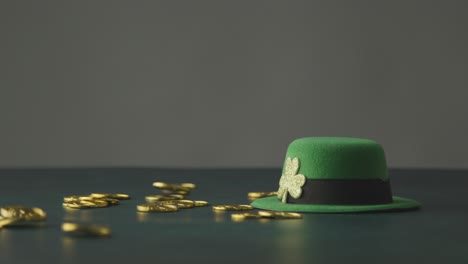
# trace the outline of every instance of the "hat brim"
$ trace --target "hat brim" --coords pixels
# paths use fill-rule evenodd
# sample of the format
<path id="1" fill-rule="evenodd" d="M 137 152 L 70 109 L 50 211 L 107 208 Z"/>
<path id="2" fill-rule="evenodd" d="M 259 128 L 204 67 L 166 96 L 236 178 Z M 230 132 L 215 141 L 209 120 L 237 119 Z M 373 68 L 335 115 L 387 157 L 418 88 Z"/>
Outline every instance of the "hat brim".
<path id="1" fill-rule="evenodd" d="M 393 202 L 388 204 L 366 205 L 334 205 L 312 204 L 298 204 L 282 203 L 276 196 L 272 197 L 261 198 L 256 200 L 250 204 L 254 207 L 260 209 L 276 211 L 301 212 L 309 213 L 355 213 L 362 212 L 385 211 L 393 211 L 414 210 L 420 208 L 420 203 L 414 200 L 395 196 L 393 196 Z"/>

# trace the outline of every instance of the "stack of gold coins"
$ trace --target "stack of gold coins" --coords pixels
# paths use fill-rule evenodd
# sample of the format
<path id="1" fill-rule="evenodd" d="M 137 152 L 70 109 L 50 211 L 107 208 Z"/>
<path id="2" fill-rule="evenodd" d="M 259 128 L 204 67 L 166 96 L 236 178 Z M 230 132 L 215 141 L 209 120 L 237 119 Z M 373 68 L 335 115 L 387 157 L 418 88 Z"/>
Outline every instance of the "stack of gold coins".
<path id="1" fill-rule="evenodd" d="M 33 224 L 43 222 L 46 220 L 47 216 L 46 212 L 40 208 L 35 207 L 17 206 L 5 206 L 0 208 L 0 228 L 11 225 L 22 224 Z"/>
<path id="2" fill-rule="evenodd" d="M 150 213 L 157 212 L 176 212 L 180 209 L 187 209 L 191 208 L 207 206 L 209 204 L 207 201 L 197 200 L 189 200 L 185 198 L 190 194 L 190 192 L 196 188 L 196 185 L 192 183 L 176 183 L 154 182 L 152 185 L 163 192 L 159 194 L 147 195 L 145 199 L 147 203 L 143 204 L 137 205 L 137 211 L 140 212 Z"/>
<path id="3" fill-rule="evenodd" d="M 156 194 L 154 195 L 149 195 L 145 197 L 145 200 L 150 203 L 155 202 L 171 200 L 181 200 L 185 199 L 185 196 L 180 194 Z"/>
<path id="4" fill-rule="evenodd" d="M 173 183 L 157 182 L 153 182 L 153 187 L 160 189 L 163 193 L 168 194 L 169 194 L 189 195 L 191 193 L 190 192 L 196 188 L 196 185 L 192 183 L 181 183 L 179 184 Z"/>
<path id="5" fill-rule="evenodd" d="M 165 212 L 163 213 L 172 212 L 176 212 L 178 211 L 178 207 L 176 205 L 168 204 L 156 204 L 152 203 L 154 204 L 143 204 L 137 205 L 137 211 L 139 212 L 143 212 L 147 213 L 152 212 L 150 213 L 159 212 Z"/>
<path id="6" fill-rule="evenodd" d="M 84 196 L 76 195 L 68 196 L 64 197 L 63 202 L 63 207 L 69 209 L 84 209 L 99 208 L 103 208 L 119 204 L 121 200 L 127 200 L 131 197 L 127 194 L 118 193 L 114 194 L 110 193 L 93 193 L 89 195 L 82 195 Z"/>

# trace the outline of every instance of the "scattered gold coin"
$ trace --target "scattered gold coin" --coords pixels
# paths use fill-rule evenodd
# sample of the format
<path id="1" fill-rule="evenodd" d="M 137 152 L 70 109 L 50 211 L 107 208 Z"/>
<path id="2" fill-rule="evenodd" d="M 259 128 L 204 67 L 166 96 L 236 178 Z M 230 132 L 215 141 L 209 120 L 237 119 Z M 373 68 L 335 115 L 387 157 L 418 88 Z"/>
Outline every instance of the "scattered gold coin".
<path id="1" fill-rule="evenodd" d="M 20 224 L 31 224 L 45 221 L 47 217 L 46 212 L 40 208 L 35 207 L 31 207 L 21 206 L 15 205 L 17 206 L 5 206 L 0 208 L 0 229 L 6 226 Z"/>
<path id="2" fill-rule="evenodd" d="M 175 205 L 177 208 L 182 209 L 192 208 L 196 205 L 195 204 L 193 201 L 189 200 L 171 200 L 169 201 L 162 201 L 154 202 L 154 204 L 159 205 Z"/>
<path id="3" fill-rule="evenodd" d="M 231 215 L 231 219 L 234 221 L 242 221 L 246 219 L 259 219 L 264 218 L 261 215 L 253 213 L 236 213 L 238 214 L 233 214 Z"/>
<path id="4" fill-rule="evenodd" d="M 95 200 L 81 200 L 66 202 L 63 203 L 63 207 L 73 209 L 82 209 L 99 208 L 103 208 L 108 206 L 110 204 L 106 201 L 98 199 L 93 199 Z"/>
<path id="5" fill-rule="evenodd" d="M 160 182 L 154 182 L 153 185 L 153 187 L 164 190 L 173 192 L 177 192 L 179 194 L 187 194 L 196 187 L 195 186 L 193 183 L 185 183 L 179 184 Z"/>
<path id="6" fill-rule="evenodd" d="M 216 206 L 212 206 L 212 209 L 216 211 L 241 211 L 252 210 L 255 208 L 250 205 L 214 205 Z"/>
<path id="7" fill-rule="evenodd" d="M 110 193 L 93 193 L 89 196 L 96 198 L 108 198 L 122 200 L 126 200 L 130 199 L 130 195 L 121 193 L 112 194 Z"/>
<path id="8" fill-rule="evenodd" d="M 176 205 L 170 204 L 161 204 L 153 203 L 151 204 L 143 204 L 137 205 L 137 211 L 142 212 L 176 212 L 178 211 L 178 207 Z"/>
<path id="9" fill-rule="evenodd" d="M 65 196 L 63 199 L 64 202 L 70 202 L 82 200 L 87 200 L 85 199 L 91 197 L 89 196 L 84 196 L 76 195 L 73 195 L 69 196 Z"/>
<path id="10" fill-rule="evenodd" d="M 196 200 L 192 201 L 194 202 L 194 206 L 197 207 L 202 207 L 207 206 L 210 204 L 206 201 Z"/>
<path id="11" fill-rule="evenodd" d="M 267 211 L 259 211 L 258 214 L 263 217 L 267 218 L 280 219 L 301 219 L 303 218 L 302 214 L 290 212 L 285 212 Z"/>
<path id="12" fill-rule="evenodd" d="M 168 189 L 162 189 L 163 194 L 167 195 L 168 194 L 173 194 L 185 196 L 190 194 L 190 191 L 184 190 L 178 190 L 176 191 Z"/>
<path id="13" fill-rule="evenodd" d="M 145 197 L 145 199 L 146 201 L 151 203 L 152 202 L 162 201 L 173 200 L 181 200 L 185 198 L 183 195 L 177 194 L 158 194 L 156 195 L 149 195 Z"/>
<path id="14" fill-rule="evenodd" d="M 0 229 L 1 229 L 5 226 L 11 225 L 19 221 L 18 219 L 10 218 L 4 218 L 0 217 Z"/>
<path id="15" fill-rule="evenodd" d="M 107 237 L 111 235 L 111 231 L 109 227 L 102 226 L 96 225 L 86 225 L 66 222 L 62 224 L 62 231 L 67 234 L 75 236 L 81 236 L 102 237 Z"/>
<path id="16" fill-rule="evenodd" d="M 104 201 L 108 203 L 108 205 L 118 205 L 120 204 L 120 200 L 119 199 L 111 198 L 95 198 L 91 201 L 94 201 L 99 200 Z"/>
<path id="17" fill-rule="evenodd" d="M 169 184 L 170 185 L 169 183 L 161 182 L 153 182 L 153 187 L 163 189 L 168 188 Z"/>
<path id="18" fill-rule="evenodd" d="M 248 198 L 252 199 L 265 198 L 263 197 L 277 196 L 277 192 L 249 192 L 248 194 Z"/>
<path id="19" fill-rule="evenodd" d="M 92 201 L 98 200 L 99 201 L 104 201 L 108 203 L 110 205 L 118 205 L 120 202 L 120 200 L 112 198 L 102 197 L 103 198 L 98 198 L 90 196 L 80 196 L 75 195 L 71 196 L 65 196 L 64 198 L 64 202 L 69 203 L 67 202 Z"/>
<path id="20" fill-rule="evenodd" d="M 232 214 L 231 216 L 232 220 L 238 222 L 238 221 L 242 221 L 248 219 L 297 219 L 301 219 L 302 215 L 298 213 L 286 212 L 280 212 L 264 211 L 260 211 L 257 213 L 246 213 Z"/>
<path id="21" fill-rule="evenodd" d="M 0 208 L 0 217 L 5 218 L 12 219 L 16 219 L 22 221 L 43 221 L 45 220 L 47 216 L 45 211 L 40 208 L 35 207 L 15 206 L 6 206 Z"/>
<path id="22" fill-rule="evenodd" d="M 188 188 L 192 190 L 196 188 L 196 185 L 192 183 L 181 183 L 180 186 L 186 188 Z"/>

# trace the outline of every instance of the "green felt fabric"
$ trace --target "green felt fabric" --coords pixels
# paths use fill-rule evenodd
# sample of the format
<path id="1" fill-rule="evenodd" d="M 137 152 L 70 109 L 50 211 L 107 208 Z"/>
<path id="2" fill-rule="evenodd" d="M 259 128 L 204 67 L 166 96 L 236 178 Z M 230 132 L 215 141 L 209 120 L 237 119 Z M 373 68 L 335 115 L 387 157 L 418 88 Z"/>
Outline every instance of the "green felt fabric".
<path id="1" fill-rule="evenodd" d="M 306 178 L 313 179 L 378 179 L 387 180 L 388 176 L 384 150 L 379 144 L 371 140 L 352 138 L 326 137 L 308 137 L 295 140 L 289 145 L 285 159 L 299 157 L 300 163 L 299 174 L 303 174 Z"/>
<path id="2" fill-rule="evenodd" d="M 260 209 L 276 211 L 302 212 L 311 213 L 356 213 L 361 212 L 384 211 L 413 210 L 419 208 L 420 204 L 416 201 L 410 199 L 394 196 L 393 197 L 393 203 L 377 205 L 325 205 L 303 204 L 293 204 L 283 203 L 276 197 L 270 197 L 258 199 L 252 202 L 251 205 L 256 208 Z"/>

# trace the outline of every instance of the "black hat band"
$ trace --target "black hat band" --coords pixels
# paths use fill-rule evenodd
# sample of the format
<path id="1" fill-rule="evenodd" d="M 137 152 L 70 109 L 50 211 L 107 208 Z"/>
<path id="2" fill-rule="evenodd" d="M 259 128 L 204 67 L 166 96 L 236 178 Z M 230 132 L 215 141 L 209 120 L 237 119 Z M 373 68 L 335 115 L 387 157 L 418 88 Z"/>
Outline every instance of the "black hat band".
<path id="1" fill-rule="evenodd" d="M 292 198 L 288 193 L 287 203 L 294 204 L 317 204 L 340 205 L 365 205 L 388 204 L 393 202 L 391 189 L 389 181 L 377 180 L 368 180 L 354 179 L 350 180 L 338 179 L 329 180 L 323 179 L 307 179 L 305 183 L 302 187 L 302 195 L 297 199 Z"/>

